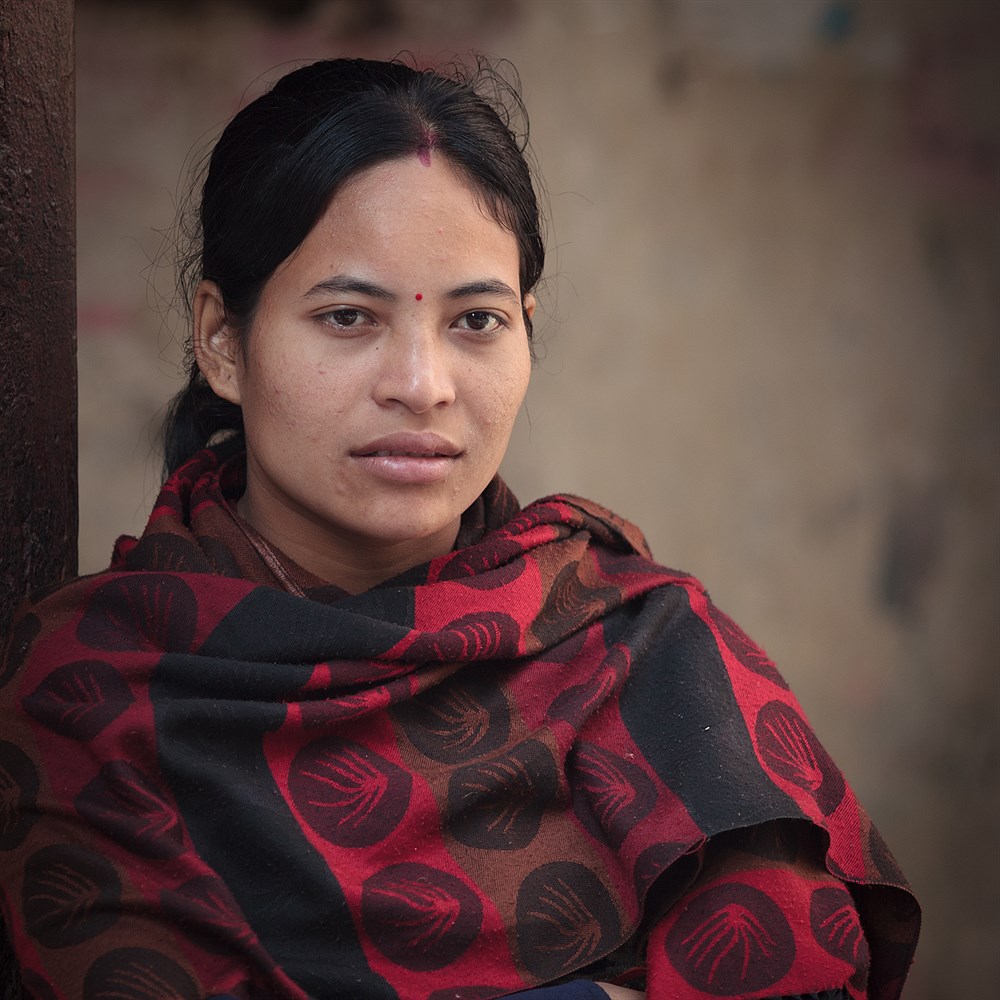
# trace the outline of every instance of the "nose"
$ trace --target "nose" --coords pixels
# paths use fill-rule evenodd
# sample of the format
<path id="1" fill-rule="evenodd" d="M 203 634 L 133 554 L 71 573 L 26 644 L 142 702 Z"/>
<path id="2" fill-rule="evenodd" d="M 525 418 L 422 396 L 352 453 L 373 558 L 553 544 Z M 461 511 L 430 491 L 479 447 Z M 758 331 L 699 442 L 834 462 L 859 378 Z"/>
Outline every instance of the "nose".
<path id="1" fill-rule="evenodd" d="M 382 354 L 375 386 L 376 400 L 382 405 L 400 404 L 417 414 L 454 402 L 456 397 L 454 376 L 449 358 L 447 345 L 437 331 L 430 326 L 413 324 L 403 330 L 395 331 L 379 345 Z"/>

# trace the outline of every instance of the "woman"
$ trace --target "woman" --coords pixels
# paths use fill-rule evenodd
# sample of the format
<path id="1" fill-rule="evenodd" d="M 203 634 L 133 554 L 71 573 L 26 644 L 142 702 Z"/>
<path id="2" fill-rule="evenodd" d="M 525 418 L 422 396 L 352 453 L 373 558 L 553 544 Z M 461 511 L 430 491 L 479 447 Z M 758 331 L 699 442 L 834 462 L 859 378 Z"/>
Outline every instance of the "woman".
<path id="1" fill-rule="evenodd" d="M 469 82 L 390 63 L 335 59 L 296 70 L 234 118 L 214 149 L 200 205 L 201 243 L 189 266 L 193 327 L 190 383 L 173 405 L 166 432 L 168 477 L 142 539 L 121 538 L 109 571 L 65 585 L 21 613 L 8 647 L 2 692 L 0 867 L 8 920 L 29 990 L 42 997 L 333 997 L 480 1000 L 525 992 L 534 997 L 898 997 L 914 949 L 919 915 L 898 869 L 772 664 L 691 578 L 652 563 L 640 531 L 592 502 L 556 496 L 521 509 L 496 474 L 528 382 L 534 295 L 544 258 L 532 181 L 505 111 L 491 106 Z"/>

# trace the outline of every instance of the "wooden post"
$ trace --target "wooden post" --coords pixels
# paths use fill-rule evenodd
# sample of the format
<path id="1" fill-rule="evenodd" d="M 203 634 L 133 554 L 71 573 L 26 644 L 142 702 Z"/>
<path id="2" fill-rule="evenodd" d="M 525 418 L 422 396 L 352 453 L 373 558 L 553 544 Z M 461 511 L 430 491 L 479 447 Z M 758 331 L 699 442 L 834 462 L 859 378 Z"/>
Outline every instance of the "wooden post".
<path id="1" fill-rule="evenodd" d="M 0 0 L 0 635 L 5 636 L 17 604 L 30 590 L 62 579 L 76 571 L 77 477 L 75 290 L 75 194 L 73 22 L 73 0 Z M 4 931 L 0 925 L 0 998 L 14 1000 L 23 994 Z"/>
<path id="2" fill-rule="evenodd" d="M 0 629 L 6 631 L 15 606 L 29 589 L 56 581 L 76 571 L 77 494 L 75 288 L 75 186 L 72 0 L 0 0 L 0 347 L 0 520 L 0 579 L 2 583 Z"/>

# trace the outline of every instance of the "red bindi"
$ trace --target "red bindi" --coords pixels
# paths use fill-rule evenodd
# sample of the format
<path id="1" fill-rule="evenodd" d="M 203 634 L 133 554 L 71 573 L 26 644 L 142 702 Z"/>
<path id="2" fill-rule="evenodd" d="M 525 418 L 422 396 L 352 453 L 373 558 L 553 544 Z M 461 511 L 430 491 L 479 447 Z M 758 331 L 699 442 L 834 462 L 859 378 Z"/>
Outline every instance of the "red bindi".
<path id="1" fill-rule="evenodd" d="M 422 293 L 416 293 L 415 297 L 416 301 L 421 301 L 423 297 Z"/>

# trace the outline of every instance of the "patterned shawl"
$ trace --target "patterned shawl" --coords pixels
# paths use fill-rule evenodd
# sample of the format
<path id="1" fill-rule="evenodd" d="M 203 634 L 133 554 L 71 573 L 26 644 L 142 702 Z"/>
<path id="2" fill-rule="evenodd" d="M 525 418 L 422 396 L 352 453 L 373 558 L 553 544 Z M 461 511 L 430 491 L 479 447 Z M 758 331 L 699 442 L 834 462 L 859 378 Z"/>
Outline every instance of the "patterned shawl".
<path id="1" fill-rule="evenodd" d="M 141 539 L 120 539 L 109 571 L 69 582 L 20 612 L 0 672 L 0 893 L 27 987 L 39 998 L 190 1000 L 225 993 L 240 997 L 483 1000 L 580 975 L 648 986 L 650 998 L 768 997 L 838 988 L 851 997 L 897 998 L 915 947 L 919 913 L 899 870 L 771 661 L 711 601 L 697 580 L 653 563 L 638 529 L 589 501 L 558 495 L 521 509 L 498 478 L 466 514 L 455 551 L 359 595 L 347 595 L 274 553 L 232 510 L 244 477 L 240 458 L 209 449 L 167 481 Z"/>

